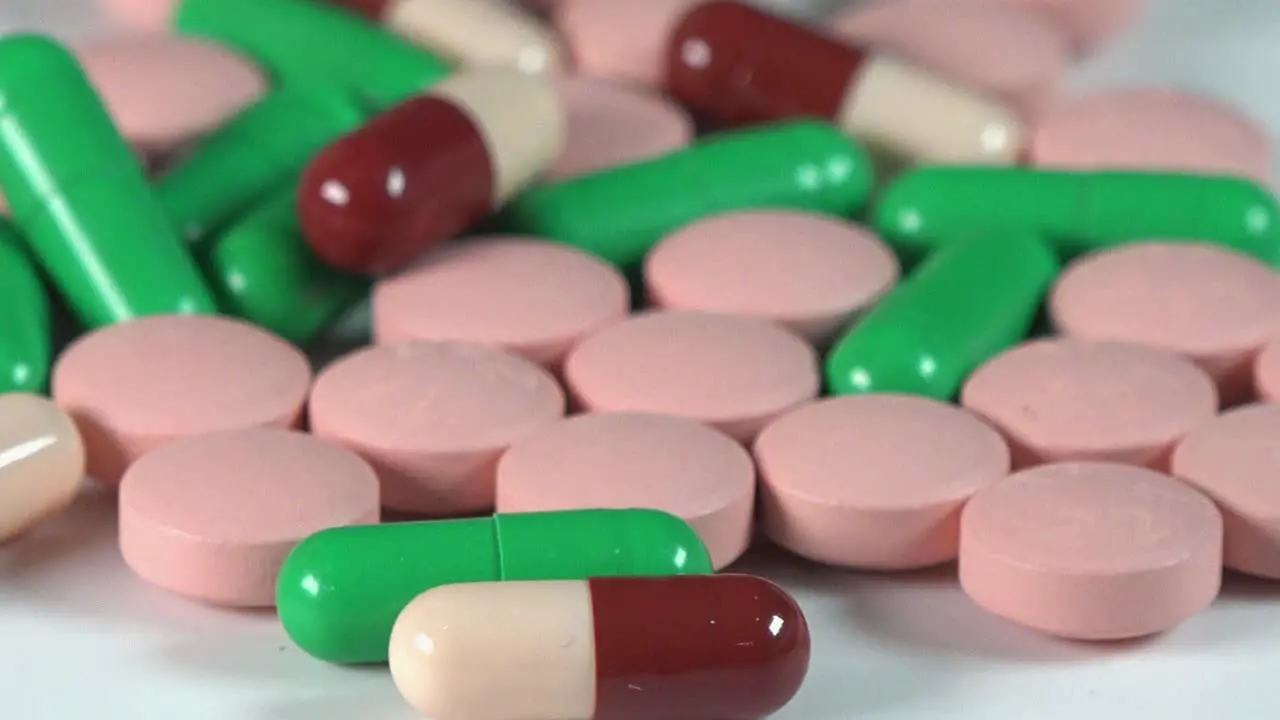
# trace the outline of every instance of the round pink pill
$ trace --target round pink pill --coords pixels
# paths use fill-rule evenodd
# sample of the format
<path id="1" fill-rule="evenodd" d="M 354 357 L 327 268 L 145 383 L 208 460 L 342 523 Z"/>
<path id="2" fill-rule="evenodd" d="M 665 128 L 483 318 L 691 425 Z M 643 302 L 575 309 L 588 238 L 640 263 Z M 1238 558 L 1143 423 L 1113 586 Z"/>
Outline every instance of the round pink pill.
<path id="1" fill-rule="evenodd" d="M 1168 630 L 1206 608 L 1219 593 L 1222 572 L 1223 518 L 1212 502 L 1194 489 L 1166 475 L 1148 469 L 1110 463 L 1084 462 L 1047 465 L 1021 472 L 978 492 L 963 510 L 960 533 L 959 577 L 964 591 L 981 607 L 1006 619 L 1056 636 L 1085 640 L 1115 640 L 1145 636 Z"/>
<path id="2" fill-rule="evenodd" d="M 627 316 L 631 293 L 623 276 L 607 264 L 581 251 L 532 238 L 496 237 L 450 245 L 429 254 L 411 268 L 377 283 L 372 295 L 374 339 L 381 344 L 418 340 L 457 340 L 489 345 L 523 356 L 556 370 L 566 354 L 583 336 Z"/>
<path id="3" fill-rule="evenodd" d="M 1254 386 L 1258 399 L 1280 403 L 1280 338 L 1271 340 L 1261 351 L 1256 359 L 1253 371 Z"/>
<path id="4" fill-rule="evenodd" d="M 1142 0 L 1005 0 L 1005 2 L 1037 11 L 1042 13 L 1071 36 L 1077 48 L 1088 50 L 1117 34 L 1136 19 L 1142 6 Z"/>
<path id="5" fill-rule="evenodd" d="M 694 134 L 694 126 L 688 114 L 676 104 L 651 92 L 596 78 L 574 76 L 558 80 L 559 93 L 567 115 L 566 145 L 559 159 L 546 175 L 551 179 L 565 179 L 658 157 L 681 149 L 689 144 Z"/>
<path id="6" fill-rule="evenodd" d="M 173 442 L 142 457 L 130 467 L 120 486 L 120 548 L 125 561 L 138 576 L 160 587 L 213 604 L 241 607 L 273 607 L 278 569 L 296 543 L 314 533 L 330 527 L 377 523 L 379 519 L 379 486 L 373 469 L 356 455 L 303 433 L 269 428 L 251 428 L 196 436 Z"/>
<path id="7" fill-rule="evenodd" d="M 899 276 L 899 265 L 893 253 L 874 234 L 854 224 L 812 214 L 787 211 L 751 211 L 724 214 L 693 223 L 665 238 L 647 257 L 644 272 L 650 301 L 659 307 L 708 311 L 747 316 L 776 322 L 817 344 L 825 344 L 861 311 L 869 307 L 892 288 Z"/>
<path id="8" fill-rule="evenodd" d="M 702 1 L 694 0 L 558 0 L 553 9 L 554 22 L 570 47 L 578 74 L 614 79 L 653 88 L 662 86 L 667 41 L 684 13 Z"/>
<path id="9" fill-rule="evenodd" d="M 944 77 L 1002 102 L 1026 115 L 1033 115 L 1044 109 L 1057 94 L 1073 53 L 1072 42 L 1063 30 L 1040 13 L 1020 7 L 983 0 L 884 0 L 857 6 L 837 16 L 831 26 L 836 34 L 856 43 L 888 51 Z"/>
<path id="10" fill-rule="evenodd" d="M 1238 175 L 1270 185 L 1273 179 L 1271 142 L 1261 127 L 1236 111 L 1212 99 L 1172 90 L 1151 88 L 1115 90 L 1093 94 L 1055 108 L 1042 117 L 1034 134 L 1030 151 L 1032 163 L 1038 166 L 1084 170 L 1107 169 L 1164 170 L 1205 174 Z"/>
<path id="11" fill-rule="evenodd" d="M 258 426 L 292 427 L 299 421 L 312 378 L 309 362 L 301 352 L 276 336 L 244 322 L 224 317 L 172 315 L 149 317 L 103 328 L 78 339 L 64 350 L 54 366 L 51 385 L 53 399 L 76 420 L 86 445 L 89 474 L 101 483 L 115 486 L 128 466 L 140 455 L 176 439 L 210 432 Z"/>
<path id="12" fill-rule="evenodd" d="M 1137 344 L 1066 339 L 1036 340 L 1014 348 L 985 363 L 968 379 L 960 395 L 963 406 L 986 418 L 1003 433 L 1014 451 L 1014 467 L 1069 460 L 1103 460 L 1165 469 L 1172 447 L 1197 425 L 1212 418 L 1219 407 L 1214 383 L 1202 369 L 1174 353 Z"/>
<path id="13" fill-rule="evenodd" d="M 318 376 L 310 398 L 309 417 L 313 434 L 360 454 L 375 468 L 381 481 L 383 506 L 396 510 L 439 517 L 487 512 L 493 510 L 497 459 L 513 442 L 562 417 L 565 407 L 564 393 L 549 372 L 529 360 L 484 346 L 464 343 L 412 342 L 364 348 L 337 361 Z"/>
<path id="14" fill-rule="evenodd" d="M 1217 381 L 1221 401 L 1227 406 L 1253 397 L 1253 361 L 1267 341 L 1280 331 L 1280 280 L 1271 268 L 1249 257 L 1212 245 L 1152 241 L 1123 246 L 1075 261 L 1058 279 L 1049 303 L 1053 321 L 1060 333 L 1085 339 L 1132 341 L 1176 352 L 1197 363 Z"/>
<path id="15" fill-rule="evenodd" d="M 727 566 L 743 554 L 750 542 L 755 492 L 755 469 L 749 454 L 734 439 L 699 423 L 673 416 L 636 413 L 591 413 L 572 417 L 547 426 L 514 443 L 498 465 L 497 513 L 508 513 L 599 508 L 612 509 L 643 508 L 662 510 L 685 520 L 700 535 L 717 569 Z"/>
<path id="16" fill-rule="evenodd" d="M 117 23 L 135 30 L 152 33 L 159 33 L 167 30 L 179 0 L 99 0 L 98 4 L 102 7 L 108 17 Z"/>
<path id="17" fill-rule="evenodd" d="M 780 417 L 762 431 L 753 446 L 761 481 L 760 502 L 763 531 L 777 544 L 805 558 L 830 565 L 885 570 L 907 570 L 953 561 L 958 553 L 958 526 L 961 507 L 975 492 L 1005 477 L 1010 471 L 1010 452 L 1002 437 L 981 420 L 959 408 L 924 398 L 888 394 L 838 397 L 807 404 Z"/>
<path id="18" fill-rule="evenodd" d="M 663 311 L 641 314 L 611 326 L 586 339 L 566 358 L 565 379 L 579 406 L 590 411 L 628 411 L 672 414 L 709 424 L 739 441 L 748 442 L 771 420 L 795 406 L 816 396 L 820 385 L 816 352 L 798 336 L 771 323 L 749 318 L 691 311 Z"/>

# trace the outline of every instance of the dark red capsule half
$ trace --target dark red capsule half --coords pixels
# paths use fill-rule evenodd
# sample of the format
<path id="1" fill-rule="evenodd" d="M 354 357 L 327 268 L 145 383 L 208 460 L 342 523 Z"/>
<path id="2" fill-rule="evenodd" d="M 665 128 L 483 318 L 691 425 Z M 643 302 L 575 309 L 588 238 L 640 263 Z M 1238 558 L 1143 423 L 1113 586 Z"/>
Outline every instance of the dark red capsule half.
<path id="1" fill-rule="evenodd" d="M 374 21 L 380 20 L 394 0 L 323 0 L 331 4 L 345 9 Z"/>

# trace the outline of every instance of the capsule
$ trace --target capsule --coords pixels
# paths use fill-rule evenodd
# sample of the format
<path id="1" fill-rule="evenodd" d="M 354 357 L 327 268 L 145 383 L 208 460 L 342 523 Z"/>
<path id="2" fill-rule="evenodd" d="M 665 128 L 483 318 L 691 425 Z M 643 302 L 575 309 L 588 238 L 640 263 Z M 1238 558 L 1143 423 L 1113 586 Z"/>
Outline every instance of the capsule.
<path id="1" fill-rule="evenodd" d="M 337 528 L 320 532 L 297 545 L 280 570 L 276 602 L 283 627 L 297 645 L 316 658 L 335 663 L 371 663 L 387 661 L 387 642 L 397 614 L 418 594 L 443 585 L 488 581 L 581 579 L 596 576 L 656 576 L 712 573 L 713 569 L 708 552 L 696 533 L 682 520 L 657 510 L 586 510 L 506 514 L 485 518 Z"/>
<path id="2" fill-rule="evenodd" d="M 869 157 L 858 143 L 824 122 L 800 120 L 707 137 L 686 148 L 665 156 L 533 188 L 516 199 L 495 219 L 495 229 L 553 239 L 596 255 L 620 268 L 633 271 L 652 247 L 665 236 L 691 222 L 717 213 L 763 208 L 792 209 L 849 217 L 862 208 L 872 190 L 874 173 Z"/>
<path id="3" fill-rule="evenodd" d="M 15 229 L 4 220 L 0 218 L 0 305 L 5 318 L 0 324 L 0 393 L 15 392 L 42 393 L 46 388 L 51 364 L 52 342 L 51 318 L 48 297 L 39 271 L 25 250 L 23 241 Z"/>
<path id="4" fill-rule="evenodd" d="M 171 20 L 177 33 L 204 38 L 237 50 L 255 60 L 275 78 L 277 85 L 334 88 L 354 95 L 375 111 L 387 108 L 425 90 L 449 74 L 449 66 L 438 57 L 376 27 L 339 8 L 309 0 L 179 0 Z"/>
<path id="5" fill-rule="evenodd" d="M 425 250 L 466 230 L 504 203 L 559 157 L 565 141 L 565 117 L 554 85 L 549 79 L 523 75 L 512 70 L 482 69 L 459 74 L 439 84 L 432 92 L 403 103 L 326 148 L 306 167 L 298 196 L 300 217 L 305 237 L 320 258 L 336 268 L 356 274 L 381 275 L 403 269 Z"/>
<path id="6" fill-rule="evenodd" d="M 1280 268 L 1280 208 L 1270 191 L 1257 183 L 1236 177 L 1126 171 L 1084 172 L 978 167 L 929 167 L 905 173 L 883 191 L 874 210 L 874 225 L 882 237 L 904 256 L 922 256 L 949 243 L 995 227 L 1020 229 L 1045 237 L 1065 259 L 1142 239 L 1189 239 L 1222 245 Z"/>
<path id="7" fill-rule="evenodd" d="M 133 151 L 119 135 L 113 122 L 72 53 L 47 37 L 17 34 L 0 40 L 0 188 L 8 201 L 11 217 L 27 240 L 30 250 L 83 326 L 92 328 L 154 314 L 216 312 L 216 305 L 195 264 L 156 199 Z"/>
<path id="8" fill-rule="evenodd" d="M 74 421 L 48 399 L 25 393 L 0 394 L 0 542 L 14 538 L 67 506 L 75 495 L 85 471 L 85 450 Z"/>
<path id="9" fill-rule="evenodd" d="M 704 119 L 722 127 L 804 116 L 826 118 L 866 143 L 873 154 L 894 164 L 937 162 L 1007 164 L 1016 161 L 1024 143 L 1025 130 L 1015 114 L 998 103 L 961 88 L 892 56 L 855 46 L 739 2 L 716 1 L 699 4 L 680 19 L 668 43 L 666 83 L 671 94 Z"/>
<path id="10" fill-rule="evenodd" d="M 428 591 L 408 604 L 396 621 L 390 643 L 390 671 L 401 694 L 416 711 L 433 720 L 631 720 L 657 718 L 746 720 L 768 716 L 783 707 L 797 693 L 809 668 L 810 638 L 803 612 L 791 597 L 770 581 L 746 575 L 665 578 L 597 578 L 579 580 L 453 585 Z"/>
<path id="11" fill-rule="evenodd" d="M 557 72 L 565 68 L 565 53 L 558 38 L 530 12 L 519 5 L 502 0 L 326 0 L 360 14 L 379 24 L 385 29 L 464 67 L 487 66 L 512 68 L 530 74 Z"/>
<path id="12" fill-rule="evenodd" d="M 1051 248 L 1038 237 L 1023 230 L 993 231 L 948 245 L 924 261 L 908 279 L 886 297 L 835 344 L 825 360 L 827 385 L 832 394 L 893 393 L 920 395 L 944 401 L 953 399 L 970 373 L 988 359 L 1024 340 L 1033 323 L 1043 298 L 1061 268 Z"/>

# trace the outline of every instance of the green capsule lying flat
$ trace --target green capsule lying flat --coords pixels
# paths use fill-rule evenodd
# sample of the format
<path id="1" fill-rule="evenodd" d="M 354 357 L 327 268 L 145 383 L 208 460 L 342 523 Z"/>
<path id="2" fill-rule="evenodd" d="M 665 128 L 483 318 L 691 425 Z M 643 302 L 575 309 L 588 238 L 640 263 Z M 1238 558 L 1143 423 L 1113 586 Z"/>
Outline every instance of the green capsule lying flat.
<path id="1" fill-rule="evenodd" d="M 51 319 L 48 298 L 38 269 L 27 253 L 17 231 L 4 220 L 0 218 L 0 319 L 0 378 L 0 394 L 13 392 L 42 393 L 47 383 L 51 361 Z"/>
<path id="2" fill-rule="evenodd" d="M 468 582 L 534 580 L 571 580 L 602 576 L 657 576 L 710 574 L 713 570 L 707 550 L 695 532 L 679 518 L 654 510 L 584 510 L 498 515 L 488 518 L 344 527 L 321 531 L 298 544 L 282 565 L 277 584 L 277 608 L 283 627 L 296 644 L 312 656 L 334 663 L 385 663 L 391 631 L 399 612 L 416 596 L 435 587 Z"/>
<path id="3" fill-rule="evenodd" d="M 941 400 L 952 400 L 969 374 L 985 361 L 1026 338 L 1042 300 L 1061 267 L 1047 243 L 1024 231 L 1012 231 L 949 244 L 932 255 L 833 346 L 825 361 L 826 382 L 833 394 L 897 393 L 921 395 Z"/>

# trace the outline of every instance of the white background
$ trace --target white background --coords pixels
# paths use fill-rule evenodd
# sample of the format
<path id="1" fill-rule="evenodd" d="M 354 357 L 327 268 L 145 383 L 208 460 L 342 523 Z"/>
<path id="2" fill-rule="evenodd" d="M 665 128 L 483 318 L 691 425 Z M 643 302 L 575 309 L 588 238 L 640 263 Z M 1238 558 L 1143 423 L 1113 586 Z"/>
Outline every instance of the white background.
<path id="1" fill-rule="evenodd" d="M 1046 639 L 985 614 L 969 603 L 956 587 L 953 568 L 903 576 L 881 577 L 822 569 L 763 550 L 739 568 L 776 579 L 794 591 L 809 616 L 815 638 L 811 671 L 805 688 L 778 720 L 1110 720 L 1263 720 L 1280 714 L 1280 587 L 1230 577 L 1223 597 L 1209 612 L 1158 638 L 1114 646 L 1089 646 Z M 0 548 L 0 718 L 7 720 L 170 720 L 412 720 L 383 668 L 337 668 L 312 660 L 293 647 L 270 613 L 235 613 L 200 607 L 153 589 L 130 576 L 115 547 L 113 498 L 91 491 L 69 514 L 20 542 Z M 1204 92 L 1229 102 L 1280 133 L 1280 4 L 1272 0 L 1151 0 L 1140 25 L 1078 69 L 1074 89 L 1151 82 Z M 90 0 L 0 0 L 0 32 L 39 27 L 73 38 L 113 31 L 93 14 Z M 837 6 L 798 0 L 787 5 Z"/>

